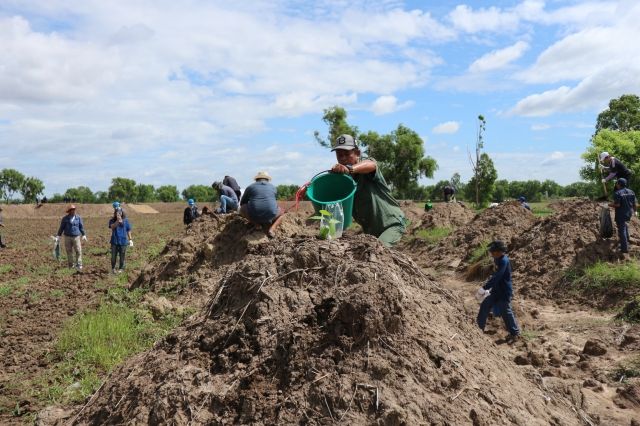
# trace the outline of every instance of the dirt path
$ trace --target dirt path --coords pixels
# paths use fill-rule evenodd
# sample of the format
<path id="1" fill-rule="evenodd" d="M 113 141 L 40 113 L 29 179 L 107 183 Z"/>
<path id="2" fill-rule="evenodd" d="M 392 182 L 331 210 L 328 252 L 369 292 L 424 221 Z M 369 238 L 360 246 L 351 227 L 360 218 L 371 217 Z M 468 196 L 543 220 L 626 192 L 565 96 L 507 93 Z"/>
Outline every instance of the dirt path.
<path id="1" fill-rule="evenodd" d="M 574 404 L 572 408 L 579 413 L 585 424 L 630 425 L 640 421 L 640 403 L 637 383 L 627 385 L 616 374 L 617 365 L 637 355 L 640 327 L 616 322 L 613 314 L 565 304 L 561 306 L 539 300 L 525 299 L 517 295 L 517 282 L 515 282 L 516 294 L 514 305 L 516 316 L 523 333 L 520 341 L 512 346 L 503 341 L 507 333 L 500 318 L 492 318 L 487 325 L 487 345 L 498 345 L 529 376 L 535 378 L 546 396 L 553 399 L 555 395 L 565 397 Z M 460 296 L 464 301 L 465 311 L 475 319 L 479 306 L 473 295 L 481 282 L 466 282 L 453 272 L 441 272 L 440 279 L 443 285 Z M 595 342 L 595 346 L 585 350 L 586 342 Z"/>

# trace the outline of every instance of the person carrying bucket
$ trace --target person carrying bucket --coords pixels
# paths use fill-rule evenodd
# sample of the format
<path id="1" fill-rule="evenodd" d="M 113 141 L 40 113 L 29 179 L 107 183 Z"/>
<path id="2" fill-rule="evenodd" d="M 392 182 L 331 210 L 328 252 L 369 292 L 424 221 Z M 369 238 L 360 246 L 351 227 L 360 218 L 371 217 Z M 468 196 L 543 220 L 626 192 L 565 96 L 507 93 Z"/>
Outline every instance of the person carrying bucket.
<path id="1" fill-rule="evenodd" d="M 332 152 L 336 153 L 337 162 L 330 171 L 334 173 L 349 174 L 357 184 L 353 205 L 353 211 L 352 215 L 355 221 L 361 225 L 364 233 L 376 236 L 385 246 L 390 247 L 399 241 L 406 230 L 406 219 L 396 199 L 392 196 L 391 191 L 384 178 L 375 160 L 371 159 L 362 159 L 357 140 L 350 135 L 344 134 L 336 139 Z"/>
<path id="2" fill-rule="evenodd" d="M 269 239 L 275 237 L 275 230 L 283 218 L 283 212 L 279 209 L 276 198 L 277 192 L 275 186 L 270 183 L 271 177 L 266 171 L 260 171 L 254 178 L 255 182 L 247 187 L 241 198 L 240 205 L 240 214 L 255 225 L 261 227 Z"/>

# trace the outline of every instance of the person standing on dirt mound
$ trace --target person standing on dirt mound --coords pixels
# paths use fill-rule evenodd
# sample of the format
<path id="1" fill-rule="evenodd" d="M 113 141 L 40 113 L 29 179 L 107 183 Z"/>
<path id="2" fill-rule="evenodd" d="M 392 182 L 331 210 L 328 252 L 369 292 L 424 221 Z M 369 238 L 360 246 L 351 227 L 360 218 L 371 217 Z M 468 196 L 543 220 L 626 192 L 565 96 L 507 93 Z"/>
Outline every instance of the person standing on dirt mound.
<path id="1" fill-rule="evenodd" d="M 255 177 L 255 182 L 247 187 L 240 202 L 240 214 L 255 225 L 260 227 L 270 239 L 275 237 L 275 230 L 283 218 L 283 213 L 279 208 L 277 204 L 277 191 L 274 185 L 270 183 L 271 177 L 267 172 L 261 171 Z"/>
<path id="2" fill-rule="evenodd" d="M 519 203 L 520 201 L 521 206 L 525 208 L 526 209 L 531 211 L 531 207 L 530 206 L 527 202 L 525 197 L 524 196 L 520 196 L 518 199 Z"/>
<path id="3" fill-rule="evenodd" d="M 506 255 L 507 249 L 503 242 L 496 240 L 490 244 L 488 250 L 494 260 L 496 267 L 496 271 L 482 287 L 479 291 L 481 294 L 483 289 L 485 297 L 481 304 L 477 319 L 478 326 L 484 331 L 489 313 L 496 307 L 495 311 L 500 313 L 509 332 L 507 342 L 512 343 L 519 338 L 520 332 L 511 304 L 513 296 L 513 289 L 511 276 L 512 270 L 508 256 Z"/>
<path id="4" fill-rule="evenodd" d="M 4 240 L 3 239 L 1 233 L 0 236 L 0 248 L 5 248 L 7 247 Z M 0 207 L 0 227 L 5 227 L 4 222 L 3 224 L 2 212 L 3 210 L 1 206 Z"/>
<path id="5" fill-rule="evenodd" d="M 602 182 L 605 183 L 615 178 L 623 178 L 627 180 L 627 186 L 630 181 L 631 177 L 631 171 L 621 162 L 616 158 L 612 156 L 607 152 L 602 152 L 599 157 L 600 161 L 604 166 L 603 169 L 609 171 L 609 175 L 602 179 Z"/>
<path id="6" fill-rule="evenodd" d="M 393 196 L 375 160 L 371 159 L 362 159 L 358 143 L 351 135 L 344 134 L 338 137 L 332 151 L 336 153 L 338 163 L 330 170 L 335 173 L 350 174 L 357 184 L 353 207 L 353 219 L 362 226 L 364 233 L 376 236 L 385 246 L 390 247 L 397 243 L 402 237 L 406 230 L 406 218 L 397 201 Z"/>
<path id="7" fill-rule="evenodd" d="M 68 268 L 74 268 L 74 256 L 75 258 L 75 266 L 78 270 L 82 270 L 82 246 L 81 241 L 88 241 L 84 229 L 83 222 L 80 216 L 76 215 L 76 205 L 69 205 L 66 211 L 67 215 L 63 217 L 56 237 L 56 242 L 64 233 L 64 245 L 67 256 Z"/>
<path id="8" fill-rule="evenodd" d="M 235 193 L 239 201 L 241 197 L 241 189 L 237 182 L 235 178 L 227 175 L 225 175 L 224 180 L 223 178 L 222 184 L 227 186 L 231 188 Z"/>
<path id="9" fill-rule="evenodd" d="M 455 201 L 455 188 L 449 184 L 447 184 L 443 189 L 444 201 L 446 202 Z"/>
<path id="10" fill-rule="evenodd" d="M 635 214 L 636 210 L 636 197 L 634 192 L 627 188 L 628 181 L 624 178 L 619 178 L 616 182 L 614 196 L 614 201 L 608 206 L 615 208 L 615 221 L 618 231 L 620 246 L 620 252 L 624 254 L 628 252 L 629 233 L 627 224 Z"/>
<path id="11" fill-rule="evenodd" d="M 238 209 L 238 198 L 234 190 L 230 187 L 220 182 L 214 182 L 212 185 L 213 188 L 219 192 L 220 207 L 216 209 L 216 213 L 225 214 L 229 212 L 234 211 Z"/>
<path id="12" fill-rule="evenodd" d="M 108 225 L 112 232 L 110 243 L 111 243 L 111 267 L 112 273 L 119 273 L 123 271 L 125 267 L 125 260 L 126 250 L 129 246 L 133 247 L 133 241 L 131 235 L 131 230 L 132 228 L 128 220 L 121 209 L 119 210 L 115 210 L 112 218 L 110 218 Z M 117 257 L 119 256 L 119 269 L 116 270 L 115 266 Z"/>
<path id="13" fill-rule="evenodd" d="M 197 218 L 200 216 L 199 212 L 194 199 L 188 199 L 188 206 L 185 208 L 183 216 L 183 222 L 185 225 L 189 225 L 191 223 Z"/>

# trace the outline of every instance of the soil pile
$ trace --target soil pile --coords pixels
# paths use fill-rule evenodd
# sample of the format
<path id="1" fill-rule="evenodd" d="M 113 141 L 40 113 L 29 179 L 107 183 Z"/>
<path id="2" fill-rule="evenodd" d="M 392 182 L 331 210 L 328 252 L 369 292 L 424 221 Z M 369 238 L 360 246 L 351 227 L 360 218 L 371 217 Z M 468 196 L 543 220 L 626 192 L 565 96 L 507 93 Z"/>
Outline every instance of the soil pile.
<path id="1" fill-rule="evenodd" d="M 507 202 L 493 208 L 489 208 L 477 215 L 465 225 L 458 228 L 450 235 L 442 240 L 435 246 L 414 247 L 412 254 L 420 264 L 429 267 L 454 266 L 466 266 L 473 251 L 493 240 L 499 239 L 508 244 L 516 237 L 528 229 L 536 222 L 536 218 L 530 211 L 525 209 L 517 202 Z"/>
<path id="2" fill-rule="evenodd" d="M 541 220 L 528 230 L 512 240 L 510 256 L 514 267 L 514 277 L 518 282 L 518 287 L 525 296 L 549 296 L 552 289 L 563 277 L 568 269 L 574 268 L 578 269 L 599 261 L 619 261 L 617 235 L 610 239 L 599 238 L 599 217 L 600 207 L 598 203 L 584 199 L 585 200 L 564 200 L 551 205 L 556 213 Z M 638 220 L 634 218 L 629 225 L 631 236 L 637 236 L 640 229 Z M 638 251 L 638 239 L 631 239 L 630 252 Z"/>
<path id="3" fill-rule="evenodd" d="M 421 215 L 411 221 L 410 232 L 415 234 L 419 229 L 448 228 L 453 229 L 467 224 L 475 217 L 476 213 L 471 209 L 459 202 L 453 202 L 451 203 L 435 203 L 432 210 L 428 212 L 422 211 Z"/>
<path id="4" fill-rule="evenodd" d="M 566 398 L 543 392 L 539 386 L 525 377 L 500 349 L 491 344 L 464 314 L 462 302 L 427 278 L 411 261 L 397 252 L 386 249 L 372 236 L 358 235 L 331 242 L 306 237 L 282 238 L 249 245 L 243 257 L 232 263 L 237 254 L 202 264 L 201 269 L 221 265 L 226 270 L 201 312 L 146 353 L 137 356 L 116 371 L 76 418 L 75 424 L 238 424 L 327 424 L 331 423 L 396 425 L 407 424 L 579 424 L 579 420 Z M 228 219 L 225 229 L 236 225 L 236 219 Z"/>

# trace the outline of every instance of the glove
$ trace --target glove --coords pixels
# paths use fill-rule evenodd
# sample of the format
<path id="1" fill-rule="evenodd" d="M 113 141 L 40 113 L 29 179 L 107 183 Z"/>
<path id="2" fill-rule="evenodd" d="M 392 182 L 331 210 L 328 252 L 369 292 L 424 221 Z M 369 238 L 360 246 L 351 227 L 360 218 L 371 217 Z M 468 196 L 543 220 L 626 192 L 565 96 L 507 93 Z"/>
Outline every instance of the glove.
<path id="1" fill-rule="evenodd" d="M 480 287 L 477 291 L 475 297 L 477 301 L 481 303 L 490 293 L 490 290 L 485 290 L 484 288 Z"/>
<path id="2" fill-rule="evenodd" d="M 601 181 L 603 183 L 607 183 L 607 181 L 604 177 Z"/>
<path id="3" fill-rule="evenodd" d="M 59 236 L 55 236 L 54 239 L 55 242 L 59 242 L 60 237 Z"/>
<path id="4" fill-rule="evenodd" d="M 129 246 L 132 247 L 134 246 L 133 240 L 129 240 Z"/>
<path id="5" fill-rule="evenodd" d="M 82 241 L 85 241 L 86 243 L 87 239 L 86 235 L 83 235 L 82 237 Z"/>

